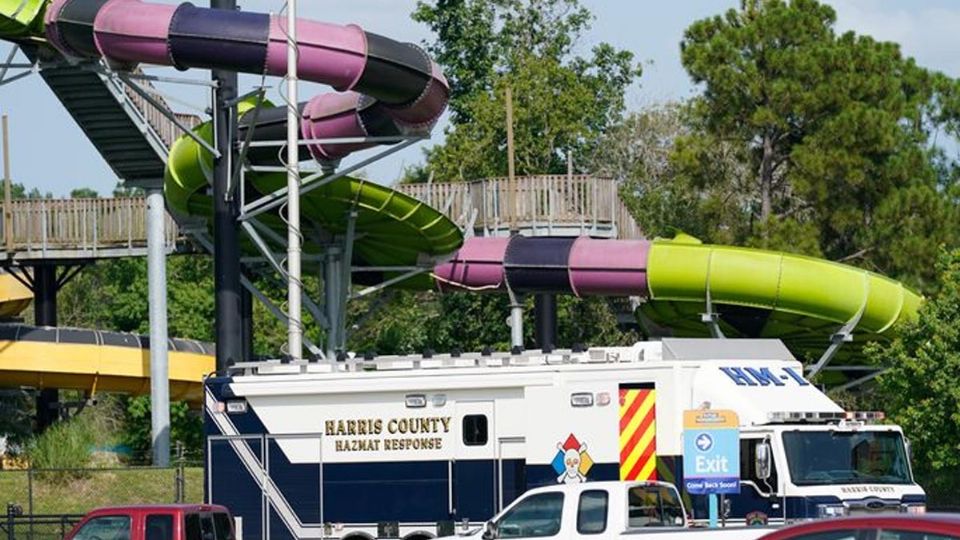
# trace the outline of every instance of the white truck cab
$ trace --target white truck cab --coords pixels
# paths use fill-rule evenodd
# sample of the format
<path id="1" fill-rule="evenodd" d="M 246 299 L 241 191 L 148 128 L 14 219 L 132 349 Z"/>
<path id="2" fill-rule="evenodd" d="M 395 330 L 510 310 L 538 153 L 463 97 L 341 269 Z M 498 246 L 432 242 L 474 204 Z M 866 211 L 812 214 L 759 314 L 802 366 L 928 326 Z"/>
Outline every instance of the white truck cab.
<path id="1" fill-rule="evenodd" d="M 674 485 L 664 482 L 634 482 L 603 481 L 578 484 L 566 484 L 534 489 L 523 495 L 481 527 L 463 534 L 459 538 L 482 540 L 562 540 L 582 538 L 610 539 L 619 538 L 640 539 L 649 537 L 674 539 L 693 538 L 705 539 L 722 538 L 750 540 L 768 532 L 769 528 L 757 527 L 745 528 L 741 526 L 722 529 L 690 529 L 682 498 Z"/>

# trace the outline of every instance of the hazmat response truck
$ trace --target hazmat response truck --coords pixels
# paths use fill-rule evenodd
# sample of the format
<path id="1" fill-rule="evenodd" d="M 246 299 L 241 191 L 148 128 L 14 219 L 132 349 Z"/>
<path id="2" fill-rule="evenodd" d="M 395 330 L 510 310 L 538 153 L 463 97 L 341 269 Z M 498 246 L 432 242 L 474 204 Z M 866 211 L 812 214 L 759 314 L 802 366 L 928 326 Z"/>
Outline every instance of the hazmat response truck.
<path id="1" fill-rule="evenodd" d="M 238 536 L 249 538 L 394 538 L 417 540 L 454 534 L 480 526 L 529 488 L 604 480 L 665 481 L 679 486 L 695 524 L 707 519 L 707 496 L 690 494 L 685 488 L 683 411 L 733 410 L 739 418 L 736 457 L 716 466 L 739 471 L 737 493 L 726 494 L 720 506 L 727 523 L 757 525 L 862 513 L 917 513 L 925 511 L 925 492 L 913 481 L 905 438 L 898 426 L 878 423 L 878 414 L 847 413 L 803 377 L 803 367 L 778 340 L 665 339 L 628 346 L 568 350 L 410 356 L 352 357 L 338 363 L 265 361 L 239 364 L 205 382 L 206 470 L 208 502 L 225 505 L 239 517 Z"/>

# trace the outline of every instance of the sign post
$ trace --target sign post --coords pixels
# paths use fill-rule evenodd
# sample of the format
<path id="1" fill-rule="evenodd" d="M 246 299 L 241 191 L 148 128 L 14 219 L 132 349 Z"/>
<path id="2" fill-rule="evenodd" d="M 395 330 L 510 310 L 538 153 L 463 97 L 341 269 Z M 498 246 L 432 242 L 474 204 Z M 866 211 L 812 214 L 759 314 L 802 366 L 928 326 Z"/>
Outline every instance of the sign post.
<path id="1" fill-rule="evenodd" d="M 717 495 L 724 494 L 740 494 L 740 468 L 739 421 L 736 411 L 700 409 L 684 411 L 684 426 L 683 439 L 684 443 L 683 464 L 684 486 L 688 493 L 697 495 L 704 494 L 709 495 L 709 519 L 711 528 L 716 528 L 719 514 Z"/>

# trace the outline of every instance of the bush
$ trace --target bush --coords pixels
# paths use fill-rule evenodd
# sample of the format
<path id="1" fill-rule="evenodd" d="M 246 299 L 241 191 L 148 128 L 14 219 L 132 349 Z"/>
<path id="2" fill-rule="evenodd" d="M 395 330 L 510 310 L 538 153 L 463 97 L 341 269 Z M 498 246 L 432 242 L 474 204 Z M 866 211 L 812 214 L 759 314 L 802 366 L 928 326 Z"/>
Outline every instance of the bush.
<path id="1" fill-rule="evenodd" d="M 94 447 L 115 444 L 119 430 L 118 409 L 115 401 L 108 399 L 95 406 L 89 406 L 71 419 L 56 423 L 40 434 L 29 440 L 26 446 L 26 455 L 32 467 L 40 469 L 76 469 L 90 466 Z"/>
<path id="2" fill-rule="evenodd" d="M 81 468 L 87 466 L 90 460 L 94 442 L 92 433 L 79 416 L 77 418 L 55 424 L 29 442 L 27 448 L 27 455 L 32 467 L 45 469 L 54 468 Z"/>

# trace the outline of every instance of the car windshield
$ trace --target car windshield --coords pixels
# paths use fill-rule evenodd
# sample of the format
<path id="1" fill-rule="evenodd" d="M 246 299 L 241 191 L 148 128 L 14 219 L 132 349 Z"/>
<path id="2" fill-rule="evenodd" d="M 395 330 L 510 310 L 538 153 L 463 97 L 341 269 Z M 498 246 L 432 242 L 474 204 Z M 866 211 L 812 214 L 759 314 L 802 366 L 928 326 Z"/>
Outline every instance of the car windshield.
<path id="1" fill-rule="evenodd" d="M 846 484 L 912 484 L 905 448 L 901 434 L 894 431 L 794 431 L 782 433 L 791 480 L 796 485 Z"/>

